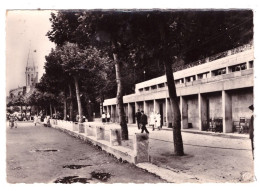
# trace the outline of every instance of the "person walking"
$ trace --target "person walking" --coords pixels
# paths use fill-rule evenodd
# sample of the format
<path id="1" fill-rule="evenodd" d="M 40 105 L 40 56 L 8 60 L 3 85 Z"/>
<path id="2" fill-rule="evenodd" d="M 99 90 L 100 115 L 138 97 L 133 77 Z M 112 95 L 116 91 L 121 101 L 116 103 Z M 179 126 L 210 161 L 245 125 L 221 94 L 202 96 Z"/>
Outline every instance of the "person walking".
<path id="1" fill-rule="evenodd" d="M 155 124 L 155 114 L 152 112 L 151 111 L 150 117 L 150 121 L 149 126 L 152 126 L 154 132 Z"/>
<path id="2" fill-rule="evenodd" d="M 36 125 L 38 121 L 38 117 L 35 113 L 34 118 L 34 124 L 36 127 Z"/>
<path id="3" fill-rule="evenodd" d="M 141 125 L 140 120 L 141 122 L 141 113 L 139 109 L 138 109 L 135 115 L 137 123 L 138 129 L 142 128 L 140 127 Z"/>
<path id="4" fill-rule="evenodd" d="M 251 141 L 252 152 L 253 158 L 254 160 L 254 115 L 252 115 L 250 120 L 249 127 L 249 137 Z M 253 112 L 254 110 L 254 106 L 252 105 L 248 107 L 250 108 L 249 109 Z"/>
<path id="5" fill-rule="evenodd" d="M 145 132 L 144 131 L 149 134 L 149 132 L 146 127 L 147 123 L 147 116 L 143 113 L 145 112 L 141 111 L 141 121 L 140 121 L 142 125 L 142 129 L 141 133 Z"/>
<path id="6" fill-rule="evenodd" d="M 155 125 L 158 129 L 159 131 L 161 128 L 161 116 L 159 112 L 158 111 L 155 117 Z"/>

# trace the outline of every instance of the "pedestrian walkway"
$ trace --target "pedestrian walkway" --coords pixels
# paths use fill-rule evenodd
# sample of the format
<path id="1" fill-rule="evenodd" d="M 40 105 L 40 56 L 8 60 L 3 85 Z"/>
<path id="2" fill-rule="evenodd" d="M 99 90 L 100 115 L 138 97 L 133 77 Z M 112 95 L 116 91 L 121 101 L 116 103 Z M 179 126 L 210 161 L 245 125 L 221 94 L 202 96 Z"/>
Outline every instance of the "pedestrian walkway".
<path id="1" fill-rule="evenodd" d="M 143 168 L 162 177 L 164 173 L 168 181 L 181 183 L 188 182 L 198 182 L 202 183 L 207 182 L 247 182 L 253 180 L 254 172 L 254 163 L 252 158 L 252 154 L 250 140 L 246 134 L 229 134 L 209 132 L 203 132 L 189 129 L 185 130 L 182 130 L 182 136 L 185 156 L 175 156 L 174 153 L 172 129 L 166 128 L 159 130 L 152 131 L 152 127 L 148 127 L 149 133 L 149 153 L 151 157 L 151 164 L 140 163 L 136 165 Z M 123 141 L 123 146 L 131 148 L 133 135 L 140 132 L 135 124 L 128 125 L 129 139 L 128 141 Z M 104 125 L 107 128 L 118 126 L 118 124 L 110 123 Z M 172 172 L 167 172 L 168 170 Z"/>

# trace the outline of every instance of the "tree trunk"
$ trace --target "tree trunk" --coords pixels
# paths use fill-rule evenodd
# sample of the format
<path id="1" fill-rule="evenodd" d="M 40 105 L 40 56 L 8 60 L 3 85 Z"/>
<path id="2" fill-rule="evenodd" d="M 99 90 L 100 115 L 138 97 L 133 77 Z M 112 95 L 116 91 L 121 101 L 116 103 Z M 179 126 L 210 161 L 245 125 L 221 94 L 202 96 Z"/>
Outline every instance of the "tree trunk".
<path id="1" fill-rule="evenodd" d="M 54 113 L 56 117 L 57 115 L 57 111 L 55 106 L 54 108 Z"/>
<path id="2" fill-rule="evenodd" d="M 128 140 L 128 130 L 126 120 L 126 118 L 123 105 L 123 89 L 121 75 L 121 65 L 117 58 L 117 54 L 113 53 L 113 57 L 115 62 L 116 78 L 117 86 L 117 103 L 119 115 L 119 122 L 121 127 L 122 133 L 122 140 Z"/>
<path id="3" fill-rule="evenodd" d="M 50 116 L 52 119 L 53 114 L 52 116 L 52 107 L 50 102 Z"/>
<path id="4" fill-rule="evenodd" d="M 181 132 L 181 118 L 180 111 L 178 103 L 177 95 L 174 80 L 172 68 L 172 66 L 169 62 L 165 60 L 164 62 L 166 75 L 168 87 L 168 89 L 170 100 L 170 105 L 172 112 L 173 110 L 172 116 L 173 114 L 173 134 L 174 150 L 174 154 L 176 154 L 178 156 L 183 156 L 184 154 L 183 144 Z"/>
<path id="5" fill-rule="evenodd" d="M 67 104 L 66 97 L 65 95 L 64 102 L 64 115 L 63 119 L 66 120 L 67 116 Z"/>
<path id="6" fill-rule="evenodd" d="M 80 94 L 78 82 L 78 77 L 74 76 L 73 76 L 75 84 L 76 93 L 78 108 L 79 122 L 80 123 L 82 123 L 82 109 L 80 97 Z"/>
<path id="7" fill-rule="evenodd" d="M 69 91 L 70 101 L 69 114 L 70 116 L 69 117 L 70 121 L 73 121 L 73 105 L 72 92 L 72 88 L 70 83 L 69 85 Z"/>
<path id="8" fill-rule="evenodd" d="M 93 121 L 92 108 L 92 104 L 89 98 L 87 96 L 86 101 L 86 106 L 87 112 L 87 116 L 86 116 L 88 121 L 90 122 Z"/>

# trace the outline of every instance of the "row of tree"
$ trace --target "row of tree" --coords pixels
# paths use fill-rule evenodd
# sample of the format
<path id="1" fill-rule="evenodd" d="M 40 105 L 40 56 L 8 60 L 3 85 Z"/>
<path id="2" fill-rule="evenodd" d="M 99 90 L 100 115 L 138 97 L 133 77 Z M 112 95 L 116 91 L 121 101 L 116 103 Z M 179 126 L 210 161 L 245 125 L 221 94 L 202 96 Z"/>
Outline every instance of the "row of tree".
<path id="1" fill-rule="evenodd" d="M 57 106 L 63 102 L 64 116 L 66 116 L 68 102 L 71 118 L 74 106 L 73 101 L 76 96 L 79 119 L 82 123 L 82 100 L 87 105 L 92 102 L 102 102 L 106 98 L 115 97 L 116 94 L 119 116 L 119 120 L 122 130 L 122 137 L 125 141 L 129 138 L 123 104 L 123 95 L 133 92 L 135 83 L 145 79 L 142 74 L 145 70 L 146 80 L 166 73 L 170 102 L 173 118 L 173 129 L 174 151 L 176 155 L 184 155 L 180 126 L 181 118 L 173 75 L 173 69 L 187 63 L 245 44 L 252 40 L 253 30 L 252 11 L 246 10 L 220 11 L 189 11 L 171 10 L 159 11 L 151 10 L 135 11 L 131 10 L 111 11 L 104 10 L 80 11 L 61 11 L 51 14 L 52 29 L 47 34 L 50 40 L 57 45 L 46 58 L 45 71 L 37 90 L 49 94 L 50 103 Z"/>

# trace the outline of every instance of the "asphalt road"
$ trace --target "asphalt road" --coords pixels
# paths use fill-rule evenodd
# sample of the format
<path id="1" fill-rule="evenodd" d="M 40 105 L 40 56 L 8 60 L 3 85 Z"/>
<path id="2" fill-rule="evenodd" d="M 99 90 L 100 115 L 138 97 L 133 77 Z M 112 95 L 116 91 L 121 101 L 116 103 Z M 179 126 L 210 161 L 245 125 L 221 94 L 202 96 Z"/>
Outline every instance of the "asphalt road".
<path id="1" fill-rule="evenodd" d="M 120 161 L 105 152 L 100 150 L 96 147 L 87 144 L 66 134 L 51 128 L 44 127 L 38 124 L 35 128 L 32 123 L 26 123 L 20 122 L 17 129 L 11 129 L 7 127 L 6 131 L 7 157 L 6 165 L 7 183 L 72 183 L 76 182 L 87 183 L 159 183 L 166 182 L 153 174 L 151 174 L 131 164 Z"/>

